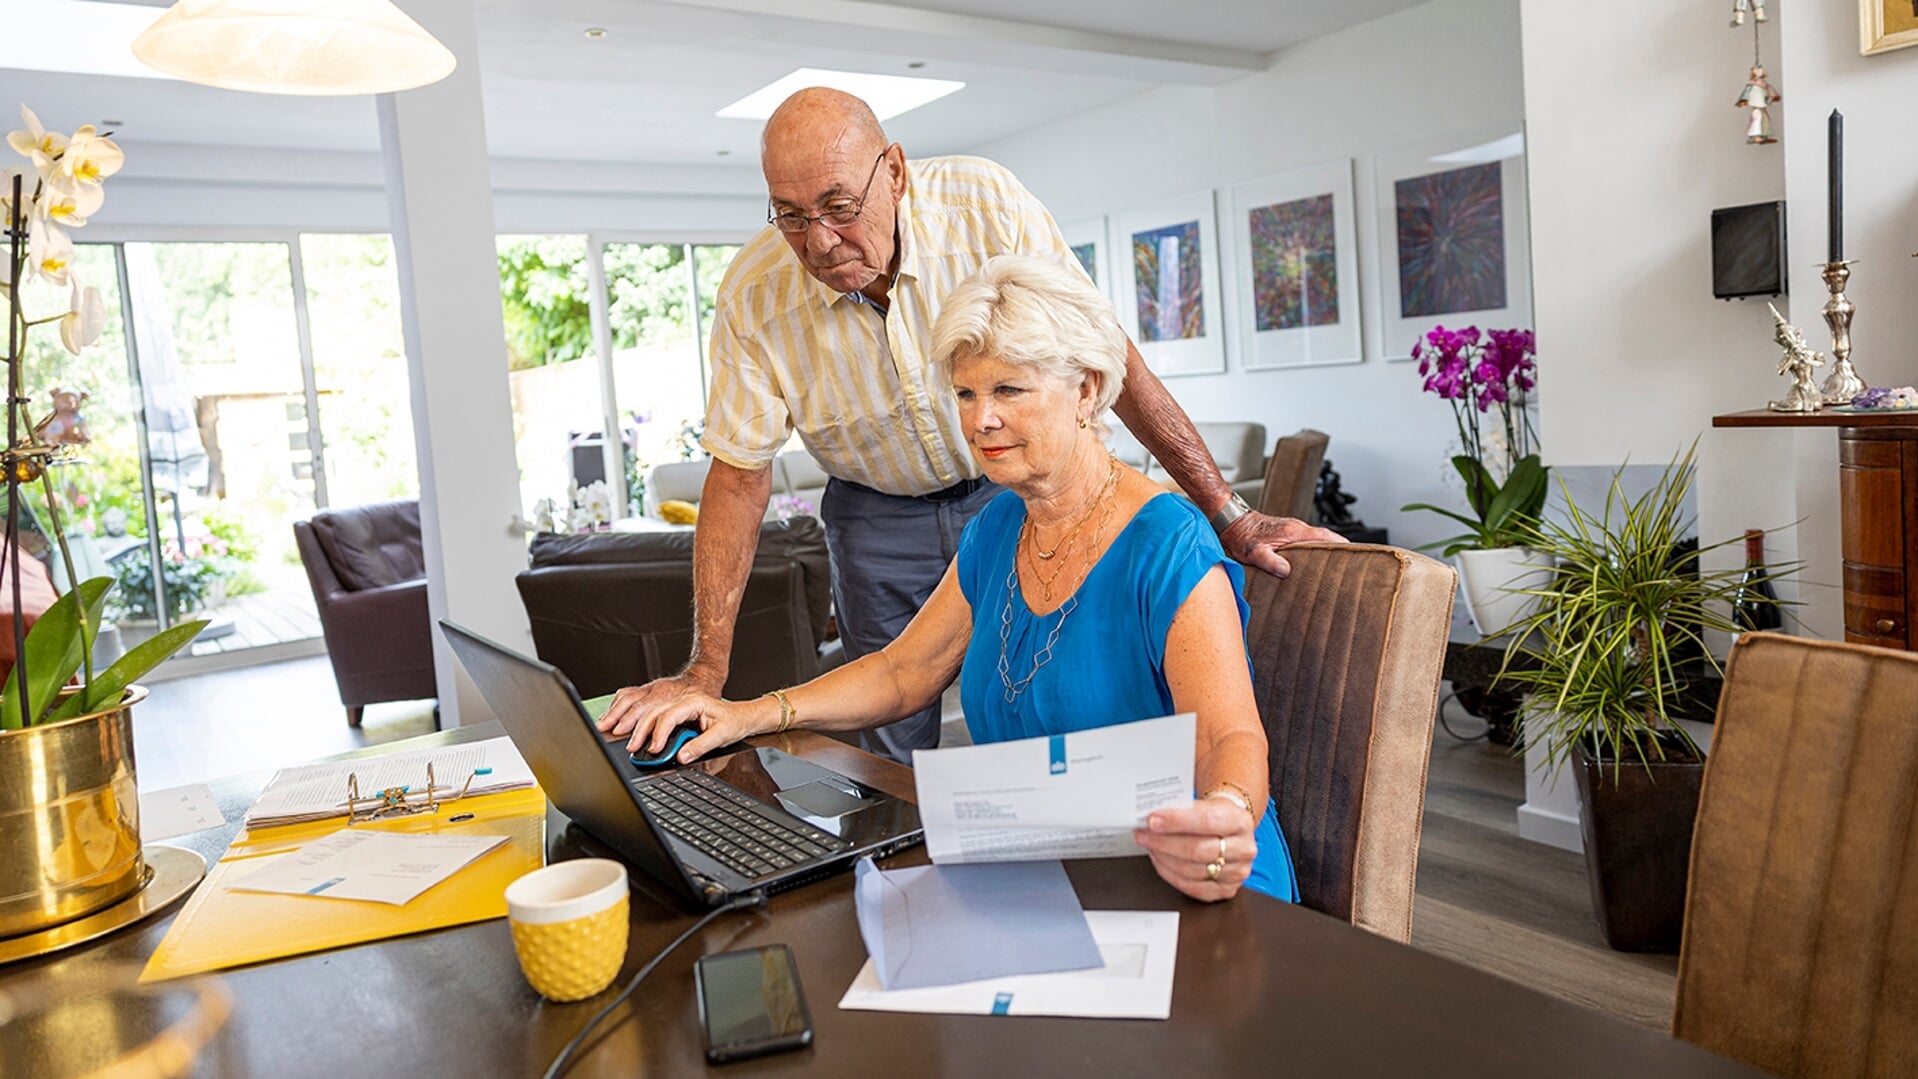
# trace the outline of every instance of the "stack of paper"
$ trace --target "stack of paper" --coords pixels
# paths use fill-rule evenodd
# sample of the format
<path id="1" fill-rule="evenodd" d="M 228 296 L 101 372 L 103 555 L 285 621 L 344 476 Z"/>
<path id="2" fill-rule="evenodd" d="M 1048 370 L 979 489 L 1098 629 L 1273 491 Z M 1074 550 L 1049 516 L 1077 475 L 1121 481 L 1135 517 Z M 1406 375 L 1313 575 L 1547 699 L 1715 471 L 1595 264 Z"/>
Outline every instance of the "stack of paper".
<path id="1" fill-rule="evenodd" d="M 427 763 L 432 763 L 435 786 L 449 789 L 442 799 L 458 792 L 471 775 L 470 796 L 534 786 L 534 776 L 508 737 L 472 743 L 363 759 L 302 766 L 280 770 L 248 811 L 244 821 L 249 828 L 312 821 L 347 815 L 348 776 L 355 777 L 361 798 L 375 797 L 383 789 L 402 786 L 417 794 L 425 792 Z"/>

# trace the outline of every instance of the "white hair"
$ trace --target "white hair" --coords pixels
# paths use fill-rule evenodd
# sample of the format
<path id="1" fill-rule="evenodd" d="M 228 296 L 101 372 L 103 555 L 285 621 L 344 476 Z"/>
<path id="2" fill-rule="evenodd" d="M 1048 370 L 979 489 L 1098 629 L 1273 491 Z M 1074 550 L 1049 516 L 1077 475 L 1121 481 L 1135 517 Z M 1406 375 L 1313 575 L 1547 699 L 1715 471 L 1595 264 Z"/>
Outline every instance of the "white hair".
<path id="1" fill-rule="evenodd" d="M 932 356 L 949 374 L 956 361 L 987 355 L 1012 364 L 1033 367 L 1048 375 L 1065 380 L 1090 372 L 1100 375 L 1092 418 L 1102 438 L 1108 433 L 1102 417 L 1121 393 L 1126 367 L 1126 337 L 1105 297 L 1080 273 L 1052 261 L 1024 255 L 1001 255 L 991 259 L 947 294 L 932 334 Z"/>

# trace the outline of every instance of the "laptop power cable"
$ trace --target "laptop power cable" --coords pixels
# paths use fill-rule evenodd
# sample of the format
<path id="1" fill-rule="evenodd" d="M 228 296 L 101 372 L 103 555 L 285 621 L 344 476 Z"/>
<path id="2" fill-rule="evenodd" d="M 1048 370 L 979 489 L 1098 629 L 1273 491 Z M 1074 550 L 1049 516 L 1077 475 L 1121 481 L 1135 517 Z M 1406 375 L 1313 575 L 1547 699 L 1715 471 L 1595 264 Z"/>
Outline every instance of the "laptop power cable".
<path id="1" fill-rule="evenodd" d="M 682 944 L 724 914 L 739 911 L 765 909 L 769 900 L 763 890 L 756 890 L 740 896 L 725 905 L 712 909 L 650 959 L 630 980 L 618 995 L 590 1019 L 559 1053 L 544 1074 L 544 1079 L 557 1079 L 568 1067 L 574 1055 L 594 1029 L 611 1013 L 625 1002 L 655 967 Z"/>

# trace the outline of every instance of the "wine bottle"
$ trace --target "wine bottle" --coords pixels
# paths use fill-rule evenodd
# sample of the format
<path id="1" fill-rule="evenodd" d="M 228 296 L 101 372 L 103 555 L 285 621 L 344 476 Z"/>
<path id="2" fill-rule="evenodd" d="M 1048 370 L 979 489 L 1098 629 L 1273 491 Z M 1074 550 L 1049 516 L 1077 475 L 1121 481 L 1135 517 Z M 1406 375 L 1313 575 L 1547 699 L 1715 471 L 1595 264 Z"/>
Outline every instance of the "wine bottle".
<path id="1" fill-rule="evenodd" d="M 1777 630 L 1782 626 L 1782 616 L 1774 586 L 1764 563 L 1763 531 L 1755 529 L 1745 530 L 1746 566 L 1733 597 L 1733 619 L 1742 629 L 1750 631 Z"/>

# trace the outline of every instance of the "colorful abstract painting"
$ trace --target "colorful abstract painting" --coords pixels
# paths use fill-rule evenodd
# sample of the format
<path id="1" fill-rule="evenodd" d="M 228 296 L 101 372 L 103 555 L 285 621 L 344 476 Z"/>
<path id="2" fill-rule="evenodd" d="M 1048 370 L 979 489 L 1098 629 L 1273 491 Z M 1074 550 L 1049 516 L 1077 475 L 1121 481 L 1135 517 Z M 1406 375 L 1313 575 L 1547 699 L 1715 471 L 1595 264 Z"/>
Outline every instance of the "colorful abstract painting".
<path id="1" fill-rule="evenodd" d="M 1082 267 L 1095 286 L 1099 284 L 1097 265 L 1097 243 L 1086 243 L 1071 246 L 1070 250 Z"/>
<path id="2" fill-rule="evenodd" d="M 1333 194 L 1328 194 L 1251 209 L 1248 218 L 1253 275 L 1255 325 L 1258 332 L 1338 323 L 1340 318 Z"/>
<path id="3" fill-rule="evenodd" d="M 1395 184 L 1400 303 L 1404 318 L 1504 308 L 1507 304 L 1506 255 L 1501 165 L 1497 162 L 1399 180 Z"/>
<path id="4" fill-rule="evenodd" d="M 1206 334 L 1204 315 L 1204 293 L 1198 221 L 1188 222 L 1131 235 L 1140 341 L 1148 342 L 1203 338 Z"/>

